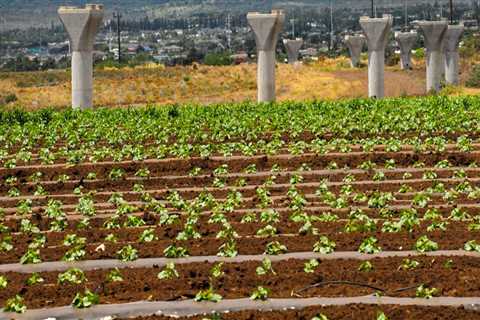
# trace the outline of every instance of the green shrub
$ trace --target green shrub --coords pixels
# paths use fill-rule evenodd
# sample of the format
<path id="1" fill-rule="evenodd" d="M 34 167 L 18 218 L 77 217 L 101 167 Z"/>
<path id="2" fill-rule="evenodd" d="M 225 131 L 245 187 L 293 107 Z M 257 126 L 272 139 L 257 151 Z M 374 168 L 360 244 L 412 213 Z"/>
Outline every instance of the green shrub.
<path id="1" fill-rule="evenodd" d="M 226 53 L 210 53 L 205 56 L 204 60 L 204 64 L 212 66 L 231 65 L 233 62 L 232 57 L 231 59 L 230 54 Z"/>
<path id="2" fill-rule="evenodd" d="M 18 100 L 17 96 L 13 93 L 7 93 L 3 95 L 0 92 L 0 105 L 5 105 L 14 102 Z"/>
<path id="3" fill-rule="evenodd" d="M 425 50 L 424 48 L 420 48 L 416 50 L 415 49 L 413 56 L 415 59 L 420 60 L 418 59 L 423 59 L 425 56 Z"/>
<path id="4" fill-rule="evenodd" d="M 469 78 L 466 82 L 466 86 L 469 87 L 477 88 L 480 87 L 480 65 L 475 65 L 472 70 L 470 74 Z"/>
<path id="5" fill-rule="evenodd" d="M 17 101 L 18 100 L 17 96 L 13 93 L 11 93 L 6 96 L 5 96 L 4 100 L 6 104 Z"/>

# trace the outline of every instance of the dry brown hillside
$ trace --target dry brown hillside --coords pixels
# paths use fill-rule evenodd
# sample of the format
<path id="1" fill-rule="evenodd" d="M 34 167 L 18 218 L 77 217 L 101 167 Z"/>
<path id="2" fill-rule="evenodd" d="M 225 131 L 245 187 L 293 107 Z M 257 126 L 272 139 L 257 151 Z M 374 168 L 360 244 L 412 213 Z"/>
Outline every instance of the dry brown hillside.
<path id="1" fill-rule="evenodd" d="M 256 100 L 256 64 L 243 64 L 237 66 L 213 67 L 198 65 L 183 67 L 148 66 L 132 69 L 96 70 L 95 75 L 95 94 L 94 103 L 98 106 L 120 106 L 149 104 L 200 103 L 204 104 L 228 102 L 252 101 Z M 277 84 L 278 100 L 300 100 L 350 98 L 365 97 L 367 92 L 367 68 L 351 69 L 346 58 L 341 58 L 334 60 L 325 60 L 294 67 L 280 63 L 277 68 Z M 68 106 L 70 99 L 70 74 L 66 71 L 50 71 L 46 72 L 0 74 L 0 96 L 14 94 L 18 101 L 11 102 L 8 106 L 21 106 L 28 109 L 34 109 L 44 107 L 59 107 Z M 423 63 L 416 63 L 414 70 L 409 72 L 400 71 L 398 67 L 389 67 L 386 71 L 386 96 L 419 95 L 424 94 L 425 74 Z"/>

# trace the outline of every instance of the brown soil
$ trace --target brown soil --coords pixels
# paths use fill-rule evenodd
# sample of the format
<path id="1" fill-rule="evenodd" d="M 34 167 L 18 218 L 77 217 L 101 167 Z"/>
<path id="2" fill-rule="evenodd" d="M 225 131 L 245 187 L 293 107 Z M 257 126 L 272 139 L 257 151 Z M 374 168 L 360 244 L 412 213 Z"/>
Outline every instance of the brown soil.
<path id="1" fill-rule="evenodd" d="M 476 275 L 480 270 L 480 259 L 465 257 L 414 257 L 420 264 L 416 269 L 406 270 L 400 268 L 403 258 L 377 258 L 370 261 L 374 267 L 373 271 L 367 272 L 358 271 L 360 262 L 356 260 L 323 260 L 313 273 L 303 272 L 305 260 L 290 260 L 273 263 L 273 270 L 277 273 L 259 276 L 255 273 L 260 262 L 225 263 L 222 267 L 223 275 L 215 279 L 211 279 L 211 270 L 214 265 L 210 263 L 176 264 L 179 277 L 171 280 L 160 280 L 156 277 L 161 268 L 120 269 L 124 281 L 112 283 L 107 282 L 106 277 L 110 270 L 84 272 L 89 282 L 79 285 L 57 284 L 58 272 L 40 273 L 45 282 L 31 286 L 24 285 L 29 275 L 11 272 L 5 275 L 9 281 L 8 287 L 0 292 L 0 304 L 17 293 L 22 294 L 29 308 L 39 308 L 69 305 L 76 293 L 87 288 L 99 294 L 101 304 L 122 303 L 145 300 L 160 301 L 170 301 L 191 299 L 201 290 L 207 289 L 212 284 L 217 292 L 225 298 L 232 299 L 249 297 L 259 284 L 271 290 L 269 298 L 332 297 L 351 297 L 369 295 L 383 289 L 384 295 L 400 297 L 415 297 L 416 288 L 422 284 L 439 289 L 438 295 L 457 297 L 480 297 L 480 280 Z M 452 260 L 452 268 L 445 268 L 445 262 Z M 325 283 L 314 288 L 302 290 L 318 283 Z"/>
<path id="2" fill-rule="evenodd" d="M 152 229 L 158 240 L 169 240 L 174 239 L 176 235 L 184 229 L 185 218 L 179 223 L 171 226 L 159 227 L 155 225 L 155 220 L 147 222 L 154 222 L 149 226 L 118 230 L 114 230 L 90 228 L 87 230 L 75 230 L 75 232 L 49 232 L 45 233 L 47 247 L 62 246 L 65 237 L 69 234 L 75 233 L 77 236 L 86 238 L 87 243 L 92 245 L 103 243 L 108 235 L 115 234 L 119 244 L 127 242 L 137 242 L 142 233 L 147 229 Z M 340 234 L 345 232 L 346 221 L 338 221 L 336 222 L 313 222 L 312 226 L 317 229 L 319 234 L 329 235 Z M 270 224 L 277 229 L 277 234 L 282 235 L 297 234 L 304 224 L 291 222 L 287 216 L 283 216 L 279 222 Z M 257 222 L 244 224 L 236 222 L 230 223 L 240 237 L 255 236 L 258 230 L 268 225 L 267 223 Z M 201 217 L 198 223 L 198 231 L 204 239 L 211 238 L 215 238 L 218 232 L 222 230 L 221 226 L 217 224 L 208 224 L 208 217 Z M 467 231 L 471 222 L 461 222 L 449 221 L 447 227 L 448 233 L 456 234 Z M 11 242 L 18 248 L 23 243 L 28 243 L 34 240 L 34 236 L 19 234 Z M 428 234 L 427 229 L 432 223 L 423 221 L 419 226 L 413 228 L 418 233 Z M 377 230 L 381 230 L 385 220 L 376 221 Z"/>
<path id="3" fill-rule="evenodd" d="M 184 241 L 168 240 L 160 240 L 147 243 L 131 242 L 105 243 L 105 251 L 98 250 L 100 243 L 92 244 L 87 244 L 83 260 L 110 259 L 118 258 L 117 252 L 128 243 L 138 250 L 139 258 L 163 257 L 165 249 L 172 244 L 186 248 L 190 256 L 201 256 L 216 255 L 225 240 L 206 237 L 201 239 Z M 356 251 L 366 237 L 375 236 L 378 240 L 379 246 L 385 251 L 412 250 L 418 238 L 426 234 L 424 230 L 411 232 L 387 233 L 378 232 L 365 234 L 361 233 L 342 233 L 328 234 L 329 239 L 336 242 L 336 251 Z M 236 240 L 238 254 L 242 255 L 261 254 L 265 252 L 267 244 L 273 241 L 277 241 L 286 246 L 289 252 L 299 252 L 312 251 L 315 243 L 319 240 L 319 236 L 303 235 L 292 236 L 288 235 L 280 235 L 262 238 L 241 237 Z M 480 243 L 480 233 L 475 233 L 462 228 L 458 230 L 436 231 L 427 234 L 429 239 L 438 243 L 439 249 L 444 250 L 455 250 L 462 249 L 467 241 L 474 240 Z M 40 253 L 43 262 L 61 260 L 69 248 L 64 246 L 60 247 L 53 247 L 41 248 Z M 0 253 L 0 258 L 3 263 L 16 263 L 27 250 L 28 243 L 17 244 L 14 251 Z M 130 233 L 133 231 L 123 229 L 122 233 Z"/>
<path id="4" fill-rule="evenodd" d="M 433 166 L 441 160 L 449 160 L 453 166 L 467 166 L 471 163 L 480 160 L 480 151 L 475 151 L 468 153 L 453 151 L 441 153 L 419 153 L 404 151 L 406 152 L 382 152 L 366 153 L 362 152 L 344 153 L 333 153 L 322 155 L 310 153 L 297 156 L 287 154 L 272 156 L 261 155 L 250 157 L 245 156 L 221 157 L 178 159 L 112 162 L 87 163 L 71 166 L 64 164 L 28 166 L 11 169 L 0 168 L 0 177 L 16 176 L 19 180 L 26 179 L 35 172 L 40 171 L 47 177 L 52 180 L 60 174 L 66 174 L 70 176 L 86 177 L 91 172 L 96 172 L 99 177 L 106 177 L 112 168 L 120 168 L 125 170 L 126 174 L 134 175 L 140 168 L 148 167 L 153 176 L 188 174 L 191 169 L 199 167 L 207 171 L 211 171 L 223 164 L 228 164 L 230 172 L 239 172 L 251 164 L 255 164 L 259 171 L 270 170 L 273 165 L 278 165 L 282 168 L 296 169 L 305 163 L 314 168 L 326 168 L 332 161 L 336 162 L 339 168 L 347 166 L 353 168 L 368 160 L 383 166 L 387 160 L 394 159 L 399 167 L 411 165 L 419 161 L 423 162 L 428 166 Z"/>

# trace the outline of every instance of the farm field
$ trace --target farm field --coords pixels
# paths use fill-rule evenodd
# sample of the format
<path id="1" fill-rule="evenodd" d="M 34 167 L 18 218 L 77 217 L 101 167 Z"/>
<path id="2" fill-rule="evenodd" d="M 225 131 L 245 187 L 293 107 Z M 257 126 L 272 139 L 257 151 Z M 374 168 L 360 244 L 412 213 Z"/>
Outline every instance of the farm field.
<path id="1" fill-rule="evenodd" d="M 15 110 L 0 112 L 0 307 L 0 319 L 60 319 L 117 317 L 123 319 L 328 319 L 480 319 L 480 114 L 480 97 L 438 97 L 259 104 L 250 103 L 201 106 L 179 106 L 103 109 L 83 111 L 44 109 L 32 112 Z"/>

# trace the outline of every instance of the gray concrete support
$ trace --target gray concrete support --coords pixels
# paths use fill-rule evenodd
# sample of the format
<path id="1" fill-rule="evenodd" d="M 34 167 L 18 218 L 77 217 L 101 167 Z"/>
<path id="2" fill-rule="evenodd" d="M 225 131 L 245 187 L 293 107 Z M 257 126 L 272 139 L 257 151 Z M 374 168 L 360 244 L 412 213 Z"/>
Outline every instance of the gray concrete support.
<path id="1" fill-rule="evenodd" d="M 349 50 L 352 68 L 356 68 L 358 66 L 360 59 L 361 53 L 366 41 L 365 36 L 361 35 L 346 35 L 344 41 L 346 45 Z"/>
<path id="2" fill-rule="evenodd" d="M 441 88 L 442 73 L 444 66 L 444 55 L 443 51 L 445 34 L 447 29 L 447 21 L 419 21 L 418 25 L 424 36 L 427 58 L 426 64 L 427 64 L 426 70 L 427 84 L 426 89 L 427 93 L 433 91 L 438 92 Z"/>
<path id="3" fill-rule="evenodd" d="M 412 68 L 411 61 L 411 51 L 417 40 L 418 36 L 417 32 L 395 32 L 395 38 L 400 48 L 400 64 L 402 70 L 409 70 Z"/>
<path id="4" fill-rule="evenodd" d="M 297 38 L 293 40 L 288 39 L 284 39 L 283 42 L 287 51 L 288 59 L 289 64 L 297 64 L 298 62 L 299 51 L 303 44 L 303 39 L 299 38 Z"/>
<path id="5" fill-rule="evenodd" d="M 72 107 L 82 109 L 91 108 L 93 104 L 93 49 L 95 38 L 104 16 L 103 5 L 88 4 L 83 8 L 64 6 L 59 8 L 58 13 L 63 24 L 69 36 L 72 55 L 72 64 L 71 68 L 72 78 Z"/>
<path id="6" fill-rule="evenodd" d="M 385 49 L 388 39 L 388 35 L 393 24 L 393 17 L 390 15 L 385 15 L 381 18 L 360 17 L 360 24 L 365 34 L 367 41 L 369 54 L 368 69 L 369 93 L 369 97 L 376 98 L 384 98 L 384 80 L 385 58 Z"/>
<path id="7" fill-rule="evenodd" d="M 446 32 L 444 44 L 445 58 L 445 78 L 446 84 L 453 85 L 459 85 L 459 63 L 460 59 L 459 54 L 459 44 L 463 35 L 464 31 L 464 25 L 449 25 Z"/>
<path id="8" fill-rule="evenodd" d="M 273 10 L 270 14 L 248 13 L 247 20 L 255 35 L 258 57 L 257 75 L 258 97 L 258 102 L 270 102 L 275 101 L 276 96 L 275 91 L 275 50 L 279 34 L 283 26 L 285 19 L 285 14 L 280 10 Z"/>

